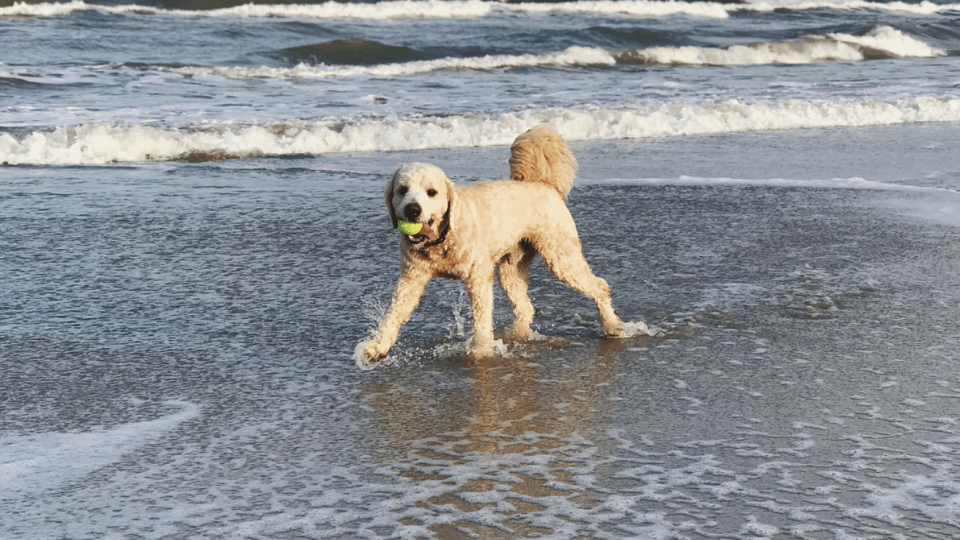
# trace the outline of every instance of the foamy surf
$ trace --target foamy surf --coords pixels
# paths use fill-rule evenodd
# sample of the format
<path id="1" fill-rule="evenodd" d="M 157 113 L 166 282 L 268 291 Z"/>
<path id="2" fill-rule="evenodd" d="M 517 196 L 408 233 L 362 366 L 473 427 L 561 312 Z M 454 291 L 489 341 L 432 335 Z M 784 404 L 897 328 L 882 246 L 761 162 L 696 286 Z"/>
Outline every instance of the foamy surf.
<path id="1" fill-rule="evenodd" d="M 899 1 L 889 2 L 874 2 L 863 0 L 759 0 L 754 1 L 748 0 L 741 9 L 765 12 L 780 10 L 802 11 L 809 10 L 828 9 L 849 11 L 860 10 L 868 10 L 921 15 L 931 15 L 960 9 L 960 4 L 939 4 L 928 1 L 913 3 Z"/>
<path id="2" fill-rule="evenodd" d="M 207 10 L 164 9 L 150 6 L 132 5 L 109 6 L 89 4 L 81 0 L 75 0 L 70 2 L 30 4 L 19 2 L 9 7 L 0 8 L 0 16 L 15 17 L 52 17 L 68 15 L 80 11 L 94 11 L 107 14 L 121 15 L 136 14 L 199 18 L 220 17 L 265 18 L 271 17 L 304 19 L 361 20 L 380 20 L 410 18 L 472 18 L 483 17 L 490 14 L 495 4 L 478 0 L 466 0 L 451 2 L 436 0 L 405 0 L 357 4 L 332 1 L 320 4 L 247 4 L 226 8 Z"/>
<path id="3" fill-rule="evenodd" d="M 624 108 L 544 109 L 494 115 L 454 115 L 433 118 L 417 117 L 358 120 L 331 119 L 291 122 L 260 126 L 221 123 L 179 128 L 165 128 L 139 124 L 131 126 L 92 123 L 16 135 L 0 134 L 0 163 L 10 165 L 91 165 L 172 160 L 205 161 L 239 157 L 366 152 L 382 152 L 509 145 L 517 134 L 542 123 L 550 123 L 568 140 L 636 139 L 793 129 L 877 126 L 927 122 L 960 122 L 960 98 L 917 97 L 892 101 L 817 101 L 795 100 L 765 104 L 754 104 L 737 101 L 681 103 Z"/>
<path id="4" fill-rule="evenodd" d="M 317 66 L 301 63 L 292 68 L 276 68 L 264 66 L 257 68 L 235 67 L 201 67 L 197 66 L 179 67 L 156 66 L 152 69 L 189 76 L 214 76 L 232 79 L 273 79 L 277 78 L 306 79 L 364 76 L 393 77 L 420 74 L 446 69 L 491 70 L 505 68 L 548 66 L 569 66 L 614 65 L 616 60 L 613 54 L 603 49 L 574 46 L 561 51 L 543 54 L 505 55 L 487 55 L 480 57 L 449 57 L 440 59 L 368 66 L 333 66 L 324 64 Z M 111 69 L 115 66 L 104 66 Z"/>
<path id="5" fill-rule="evenodd" d="M 119 460 L 123 455 L 160 437 L 180 424 L 199 415 L 199 407 L 192 403 L 176 400 L 164 401 L 165 406 L 178 409 L 170 414 L 154 420 L 124 424 L 108 429 L 101 429 L 77 433 L 0 434 L 0 485 L 4 485 L 4 493 L 0 498 L 33 496 L 104 467 Z"/>
<path id="6" fill-rule="evenodd" d="M 501 9 L 515 13 L 544 14 L 610 14 L 629 15 L 643 17 L 659 17 L 677 15 L 686 15 L 713 18 L 727 18 L 731 12 L 727 7 L 719 3 L 707 2 L 683 2 L 671 0 L 663 1 L 654 0 L 650 1 L 638 0 L 629 1 L 609 0 L 548 3 L 532 2 L 528 3 L 504 4 Z"/>
<path id="7" fill-rule="evenodd" d="M 359 76 L 392 77 L 408 76 L 442 70 L 491 70 L 530 67 L 605 66 L 628 64 L 703 66 L 778 64 L 805 64 L 825 62 L 852 62 L 888 58 L 934 58 L 947 54 L 890 26 L 878 26 L 862 36 L 835 33 L 809 36 L 787 41 L 751 43 L 723 48 L 686 46 L 680 47 L 652 47 L 618 52 L 594 47 L 572 46 L 560 51 L 540 54 L 505 55 L 489 55 L 474 57 L 447 57 L 439 59 L 369 65 L 313 65 L 302 62 L 293 67 L 191 66 L 152 66 L 147 69 L 189 76 L 220 77 L 239 80 L 252 79 L 316 79 Z M 124 66 L 107 65 L 95 69 L 116 69 Z"/>
<path id="8" fill-rule="evenodd" d="M 722 48 L 686 46 L 682 47 L 654 47 L 623 52 L 616 56 L 618 63 L 703 66 L 778 64 L 806 64 L 824 62 L 856 62 L 870 59 L 891 58 L 932 58 L 946 55 L 944 51 L 930 46 L 891 27 L 879 26 L 862 36 L 836 33 L 806 36 L 799 39 L 786 41 L 753 43 Z"/>
<path id="9" fill-rule="evenodd" d="M 505 4 L 502 9 L 524 13 L 576 13 L 617 14 L 650 17 L 676 15 L 687 15 L 714 18 L 727 18 L 733 13 L 746 11 L 767 12 L 778 10 L 800 11 L 825 9 L 850 11 L 855 10 L 870 10 L 922 15 L 941 13 L 960 9 L 960 4 L 938 4 L 927 1 L 918 3 L 896 2 L 874 2 L 863 0 L 764 0 L 752 2 L 736 3 L 662 1 L 636 1 L 600 0 L 572 2 Z"/>
<path id="10" fill-rule="evenodd" d="M 960 10 L 960 4 L 937 4 L 927 1 L 917 3 L 895 2 L 873 2 L 861 0 L 829 0 L 807 1 L 781 0 L 763 1 L 741 4 L 725 4 L 710 2 L 694 2 L 643 0 L 607 0 L 548 3 L 520 3 L 512 4 L 474 0 L 441 1 L 437 0 L 402 0 L 355 4 L 329 1 L 321 4 L 246 4 L 225 8 L 206 10 L 167 9 L 140 5 L 119 5 L 113 6 L 89 4 L 81 0 L 61 3 L 35 3 L 16 2 L 11 6 L 0 8 L 0 17 L 53 17 L 69 15 L 82 10 L 118 15 L 159 15 L 196 18 L 213 17 L 323 19 L 336 20 L 362 20 L 478 18 L 493 16 L 504 16 L 554 14 L 611 14 L 641 17 L 659 17 L 683 15 L 711 18 L 727 18 L 733 13 L 743 11 L 768 12 L 776 10 L 812 10 L 816 9 L 851 10 L 870 10 L 922 15 L 927 15 Z"/>
<path id="11" fill-rule="evenodd" d="M 669 186 L 708 186 L 717 187 L 721 186 L 740 187 L 746 186 L 782 188 L 893 191 L 898 191 L 933 194 L 951 197 L 960 195 L 960 191 L 944 188 L 874 181 L 858 177 L 822 179 L 795 179 L 783 178 L 753 179 L 714 177 L 706 178 L 700 177 L 680 176 L 676 178 L 653 178 L 605 179 L 601 180 L 579 179 L 578 184 Z"/>

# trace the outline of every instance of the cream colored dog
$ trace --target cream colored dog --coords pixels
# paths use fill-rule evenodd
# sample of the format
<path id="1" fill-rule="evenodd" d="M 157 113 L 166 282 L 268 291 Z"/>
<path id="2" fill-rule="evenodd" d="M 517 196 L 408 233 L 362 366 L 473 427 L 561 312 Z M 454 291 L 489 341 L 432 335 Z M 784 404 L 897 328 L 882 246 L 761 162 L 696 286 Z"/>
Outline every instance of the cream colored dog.
<path id="1" fill-rule="evenodd" d="M 578 165 L 564 140 L 549 126 L 541 125 L 519 136 L 511 147 L 511 179 L 462 186 L 453 184 L 440 168 L 424 163 L 406 164 L 396 171 L 386 189 L 385 199 L 395 229 L 400 219 L 425 225 L 418 235 L 401 237 L 401 274 L 390 307 L 372 340 L 362 343 L 357 347 L 358 364 L 370 366 L 387 355 L 397 338 L 400 328 L 416 308 L 428 282 L 435 277 L 460 279 L 467 287 L 473 315 L 473 334 L 469 354 L 474 359 L 493 355 L 493 302 L 494 266 L 499 265 L 499 283 L 514 307 L 515 319 L 504 338 L 518 340 L 530 337 L 534 309 L 527 294 L 529 271 L 535 255 L 539 253 L 554 275 L 573 289 L 582 292 L 596 302 L 603 331 L 612 337 L 623 334 L 623 324 L 613 310 L 608 283 L 593 274 L 582 254 L 575 223 L 564 201 L 571 188 Z"/>

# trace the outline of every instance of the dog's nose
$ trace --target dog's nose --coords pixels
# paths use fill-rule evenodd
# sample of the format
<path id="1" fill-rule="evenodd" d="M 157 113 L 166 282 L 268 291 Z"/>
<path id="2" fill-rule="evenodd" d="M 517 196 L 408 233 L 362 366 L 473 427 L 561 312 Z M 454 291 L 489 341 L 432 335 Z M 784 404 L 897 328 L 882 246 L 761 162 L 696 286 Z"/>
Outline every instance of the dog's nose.
<path id="1" fill-rule="evenodd" d="M 417 203 L 412 203 L 407 205 L 404 209 L 404 214 L 408 221 L 413 221 L 417 219 L 421 214 L 422 210 L 421 206 Z"/>

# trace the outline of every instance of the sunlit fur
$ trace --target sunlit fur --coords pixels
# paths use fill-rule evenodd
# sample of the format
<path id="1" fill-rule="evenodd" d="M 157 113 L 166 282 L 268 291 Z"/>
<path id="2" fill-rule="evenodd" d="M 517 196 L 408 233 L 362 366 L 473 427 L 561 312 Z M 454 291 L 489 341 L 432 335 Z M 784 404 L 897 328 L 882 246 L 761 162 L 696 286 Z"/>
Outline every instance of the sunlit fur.
<path id="1" fill-rule="evenodd" d="M 469 295 L 473 316 L 473 334 L 469 354 L 476 359 L 493 355 L 493 285 L 497 266 L 501 286 L 514 308 L 515 321 L 505 334 L 506 339 L 519 340 L 530 337 L 534 310 L 527 293 L 530 266 L 536 254 L 540 255 L 555 276 L 572 288 L 585 294 L 596 302 L 603 332 L 616 337 L 623 332 L 623 324 L 613 310 L 607 281 L 595 276 L 582 255 L 575 223 L 564 201 L 575 177 L 577 163 L 563 139 L 549 126 L 541 125 L 519 136 L 511 148 L 511 179 L 483 182 L 468 186 L 454 185 L 440 168 L 424 163 L 407 164 L 396 171 L 386 188 L 385 199 L 395 228 L 398 219 L 409 220 L 408 204 L 417 203 L 422 211 L 415 221 L 428 224 L 432 232 L 424 238 L 401 235 L 401 274 L 389 309 L 372 339 L 359 345 L 357 363 L 370 365 L 386 356 L 396 340 L 401 326 L 417 306 L 427 283 L 435 276 L 463 280 Z"/>
<path id="2" fill-rule="evenodd" d="M 558 191 L 561 197 L 565 199 L 571 190 L 578 167 L 578 163 L 568 148 L 564 140 L 548 125 L 540 125 L 518 136 L 511 148 L 510 168 L 512 180 L 526 182 L 540 182 L 551 186 Z"/>

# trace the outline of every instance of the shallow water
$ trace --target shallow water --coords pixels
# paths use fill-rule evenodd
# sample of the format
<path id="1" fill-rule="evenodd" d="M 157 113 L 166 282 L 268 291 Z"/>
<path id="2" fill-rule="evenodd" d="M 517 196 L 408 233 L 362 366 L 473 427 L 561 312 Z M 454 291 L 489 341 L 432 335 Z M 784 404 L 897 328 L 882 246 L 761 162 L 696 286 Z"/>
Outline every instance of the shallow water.
<path id="1" fill-rule="evenodd" d="M 459 282 L 434 281 L 385 366 L 367 373 L 356 369 L 350 355 L 389 296 L 398 273 L 396 240 L 382 205 L 382 187 L 393 168 L 405 161 L 432 161 L 462 184 L 506 172 L 506 147 L 95 168 L 7 168 L 0 193 L 0 357 L 5 382 L 0 398 L 0 536 L 11 538 L 261 538 L 460 537 L 825 538 L 870 537 L 953 538 L 960 532 L 956 361 L 960 353 L 957 189 L 959 162 L 945 151 L 928 160 L 922 152 L 956 136 L 944 126 L 741 135 L 572 145 L 583 166 L 570 202 L 592 268 L 611 283 L 618 313 L 666 329 L 663 338 L 603 339 L 591 304 L 551 278 L 542 263 L 535 264 L 531 286 L 539 333 L 566 339 L 566 348 L 515 344 L 507 356 L 472 365 L 455 352 L 469 326 L 469 311 Z M 498 291 L 497 325 L 510 323 L 508 305 Z M 895 149 L 906 150 L 896 169 L 883 163 Z"/>
<path id="2" fill-rule="evenodd" d="M 532 3 L 449 1 L 294 4 L 234 1 L 124 0 L 22 3 L 0 0 L 0 539 L 468 538 L 956 538 L 960 532 L 958 341 L 958 232 L 960 213 L 958 3 L 843 0 L 721 3 L 647 1 Z M 520 132 L 545 121 L 567 138 L 582 166 L 570 202 L 591 267 L 610 282 L 619 315 L 664 330 L 657 338 L 605 339 L 591 303 L 555 281 L 539 262 L 530 283 L 538 333 L 558 339 L 511 345 L 494 360 L 470 364 L 461 355 L 471 317 L 461 283 L 434 281 L 382 367 L 364 373 L 352 361 L 354 347 L 372 331 L 398 276 L 398 247 L 383 205 L 383 185 L 401 162 L 431 161 L 462 184 L 507 175 L 507 146 Z M 498 290 L 495 323 L 510 324 L 509 306 Z"/>

